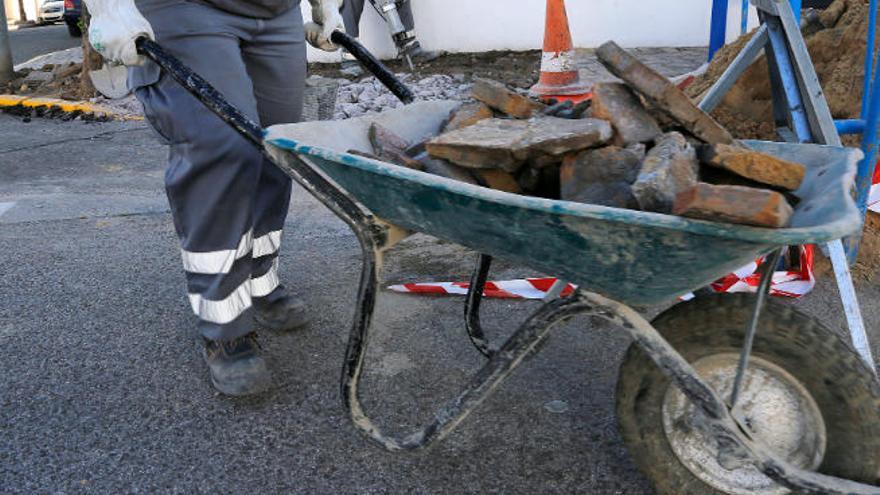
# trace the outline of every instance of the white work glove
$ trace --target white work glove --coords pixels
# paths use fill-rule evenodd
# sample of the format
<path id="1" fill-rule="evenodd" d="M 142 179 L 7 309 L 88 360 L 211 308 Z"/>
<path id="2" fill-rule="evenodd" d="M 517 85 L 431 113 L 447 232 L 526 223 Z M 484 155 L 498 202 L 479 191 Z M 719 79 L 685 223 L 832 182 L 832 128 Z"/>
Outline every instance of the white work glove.
<path id="1" fill-rule="evenodd" d="M 340 48 L 329 39 L 335 30 L 345 31 L 343 20 L 340 13 L 344 0 L 309 0 L 312 8 L 312 22 L 305 23 L 305 32 L 307 41 L 314 47 L 322 50 L 332 52 Z"/>
<path id="2" fill-rule="evenodd" d="M 89 30 L 89 41 L 96 51 L 108 62 L 112 64 L 123 64 L 127 66 L 140 65 L 143 61 L 143 56 L 138 54 L 135 45 L 135 40 L 142 36 L 154 39 L 154 34 L 150 24 L 141 14 L 135 5 L 134 0 L 84 0 L 91 15 Z"/>

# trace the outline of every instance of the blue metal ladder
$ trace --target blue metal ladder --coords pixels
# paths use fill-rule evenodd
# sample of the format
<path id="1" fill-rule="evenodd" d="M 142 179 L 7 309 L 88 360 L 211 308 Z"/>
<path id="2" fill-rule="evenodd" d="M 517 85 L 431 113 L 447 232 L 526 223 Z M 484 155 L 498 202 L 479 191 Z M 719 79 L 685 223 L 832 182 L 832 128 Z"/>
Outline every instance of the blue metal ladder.
<path id="1" fill-rule="evenodd" d="M 871 0 L 869 8 L 871 18 L 868 35 L 868 46 L 872 48 L 866 54 L 863 105 L 860 119 L 840 121 L 833 120 L 807 49 L 794 8 L 787 0 L 750 0 L 757 9 L 761 24 L 722 76 L 708 92 L 699 105 L 702 110 L 709 112 L 715 108 L 743 73 L 764 49 L 769 65 L 773 100 L 774 116 L 780 135 L 787 141 L 841 146 L 840 134 L 863 134 L 862 146 L 865 156 L 859 166 L 856 187 L 857 203 L 864 218 L 877 156 L 877 133 L 880 116 L 880 72 L 873 74 L 876 57 L 873 50 L 876 28 L 877 0 Z M 842 241 L 829 242 L 827 249 L 832 262 L 851 337 L 855 347 L 868 364 L 874 369 L 874 362 L 848 265 L 857 255 L 860 236 L 847 240 L 847 250 Z M 713 33 L 711 43 L 723 42 L 726 23 L 727 0 L 713 0 Z M 720 3 L 723 3 L 724 20 L 715 12 L 721 12 Z M 796 4 L 799 13 L 801 2 L 797 0 L 790 3 Z M 749 12 L 744 8 L 743 17 Z"/>

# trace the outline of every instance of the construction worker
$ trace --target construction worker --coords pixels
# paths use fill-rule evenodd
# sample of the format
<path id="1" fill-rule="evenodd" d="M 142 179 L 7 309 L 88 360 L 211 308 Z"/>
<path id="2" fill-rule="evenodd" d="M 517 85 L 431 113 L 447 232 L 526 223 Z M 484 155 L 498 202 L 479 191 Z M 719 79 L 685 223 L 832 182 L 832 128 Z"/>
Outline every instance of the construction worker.
<path id="1" fill-rule="evenodd" d="M 306 41 L 329 52 L 338 49 L 328 38 L 335 29 L 344 29 L 340 11 L 342 0 L 311 0 L 313 22 L 304 26 L 298 0 L 138 0 L 137 7 L 133 0 L 85 0 L 91 14 L 89 33 L 91 43 L 108 62 L 129 65 L 129 85 L 143 105 L 146 118 L 171 150 L 164 180 L 176 231 L 180 239 L 189 299 L 205 344 L 203 353 L 213 385 L 223 394 L 240 396 L 260 392 L 270 384 L 270 376 L 256 340 L 255 323 L 272 330 L 283 331 L 301 327 L 308 321 L 304 303 L 290 294 L 278 279 L 278 253 L 291 192 L 291 180 L 252 145 L 152 63 L 136 53 L 135 40 L 142 35 L 155 40 L 220 91 L 233 105 L 263 126 L 300 120 L 306 71 Z"/>
<path id="2" fill-rule="evenodd" d="M 415 24 L 410 0 L 369 0 L 389 27 L 392 33 L 392 38 L 397 49 L 399 58 L 405 59 L 414 64 L 422 64 L 427 63 L 437 58 L 442 52 L 424 50 L 416 38 L 414 28 Z M 359 26 L 366 0 L 347 0 L 342 9 L 346 33 L 355 38 L 359 37 Z M 360 76 L 363 72 L 359 64 L 353 56 L 344 51 L 341 70 L 345 75 Z"/>

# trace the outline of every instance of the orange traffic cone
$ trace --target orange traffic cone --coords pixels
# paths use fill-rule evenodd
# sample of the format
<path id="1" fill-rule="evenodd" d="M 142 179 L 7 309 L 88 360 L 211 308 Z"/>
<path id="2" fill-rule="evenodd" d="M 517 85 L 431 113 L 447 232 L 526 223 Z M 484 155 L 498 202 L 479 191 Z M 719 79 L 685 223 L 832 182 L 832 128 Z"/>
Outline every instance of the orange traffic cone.
<path id="1" fill-rule="evenodd" d="M 590 87 L 581 82 L 578 70 L 575 64 L 575 56 L 564 0 L 547 0 L 546 24 L 541 69 L 540 81 L 530 89 L 532 94 L 544 100 L 554 98 L 561 101 L 570 100 L 576 103 L 591 98 Z"/>

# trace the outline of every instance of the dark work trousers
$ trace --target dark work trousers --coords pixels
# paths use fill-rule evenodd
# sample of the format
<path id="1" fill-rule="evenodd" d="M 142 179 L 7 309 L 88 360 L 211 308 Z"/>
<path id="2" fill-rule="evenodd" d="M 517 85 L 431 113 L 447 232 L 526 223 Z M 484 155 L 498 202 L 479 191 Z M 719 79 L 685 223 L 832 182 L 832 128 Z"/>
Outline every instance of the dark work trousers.
<path id="1" fill-rule="evenodd" d="M 370 0 L 345 0 L 341 13 L 342 15 L 347 34 L 354 37 L 359 37 L 359 25 L 362 13 L 366 3 Z M 404 26 L 407 31 L 414 31 L 414 20 L 409 0 L 397 1 L 399 15 Z"/>
<path id="2" fill-rule="evenodd" d="M 170 146 L 169 163 L 165 176 L 166 190 L 180 243 L 190 303 L 199 320 L 199 330 L 204 337 L 216 340 L 231 340 L 253 331 L 253 303 L 272 302 L 285 293 L 278 279 L 278 253 L 291 193 L 291 181 L 279 168 L 263 158 L 258 149 L 220 119 L 151 62 L 130 70 L 129 83 L 144 107 L 145 116 L 164 141 Z M 301 12 L 298 5 L 272 19 L 257 19 L 230 14 L 205 4 L 181 0 L 138 1 L 140 10 L 153 26 L 157 42 L 212 84 L 238 109 L 264 126 L 300 120 L 306 67 L 306 52 Z"/>

